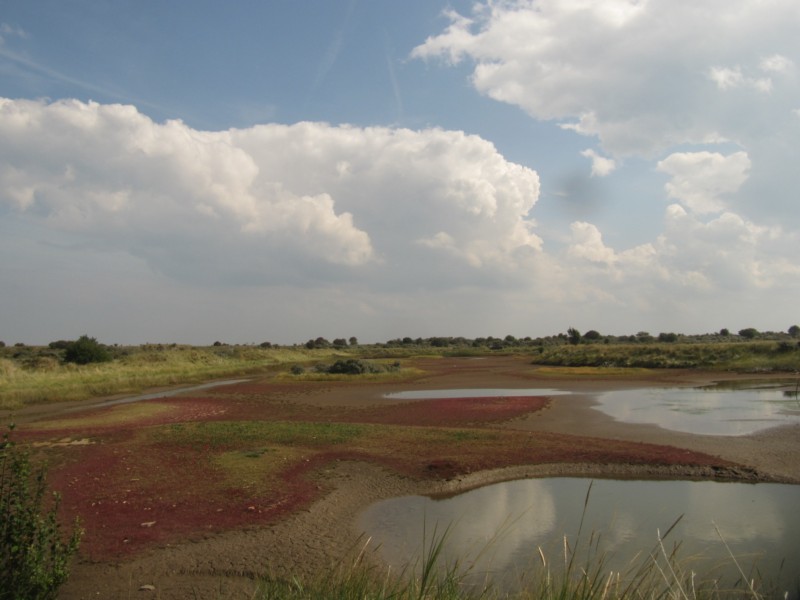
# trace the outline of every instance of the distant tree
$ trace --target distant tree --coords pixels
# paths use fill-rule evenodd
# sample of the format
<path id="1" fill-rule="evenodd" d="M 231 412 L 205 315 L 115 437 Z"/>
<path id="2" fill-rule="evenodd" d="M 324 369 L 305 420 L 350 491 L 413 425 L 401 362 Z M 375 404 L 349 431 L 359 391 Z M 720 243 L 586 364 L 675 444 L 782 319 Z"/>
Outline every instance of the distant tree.
<path id="1" fill-rule="evenodd" d="M 343 338 L 335 338 L 333 341 L 333 346 L 339 348 L 344 347 L 347 345 L 347 341 Z"/>
<path id="2" fill-rule="evenodd" d="M 0 348 L 2 348 L 6 347 L 6 346 L 5 342 L 1 341 L 0 342 Z"/>
<path id="3" fill-rule="evenodd" d="M 214 347 L 219 347 L 223 345 L 223 343 L 219 341 L 215 341 L 213 344 Z"/>
<path id="4" fill-rule="evenodd" d="M 572 327 L 570 327 L 567 332 L 568 340 L 570 344 L 575 345 L 579 344 L 582 336 L 578 330 Z"/>
<path id="5" fill-rule="evenodd" d="M 738 332 L 739 336 L 748 339 L 752 339 L 757 336 L 759 332 L 754 328 L 745 328 Z"/>
<path id="6" fill-rule="evenodd" d="M 793 326 L 789 327 L 787 331 L 790 336 L 794 338 L 799 337 L 800 337 L 800 326 L 796 325 L 791 325 Z"/>
<path id="7" fill-rule="evenodd" d="M 720 336 L 726 337 L 730 335 L 730 333 L 729 329 L 725 328 L 722 328 L 719 333 Z"/>
<path id="8" fill-rule="evenodd" d="M 665 342 L 669 343 L 676 342 L 678 338 L 677 334 L 673 333 L 660 333 L 657 339 L 661 342 Z"/>
<path id="9" fill-rule="evenodd" d="M 63 350 L 67 349 L 72 342 L 65 340 L 59 340 L 48 343 L 48 348 L 58 350 Z"/>
<path id="10" fill-rule="evenodd" d="M 358 346 L 358 341 L 357 337 L 353 336 L 352 335 L 349 339 L 349 345 L 352 346 Z"/>
<path id="11" fill-rule="evenodd" d="M 654 338 L 650 334 L 650 333 L 645 331 L 641 331 L 636 334 L 636 337 L 637 341 L 642 342 L 652 342 Z"/>
<path id="12" fill-rule="evenodd" d="M 323 337 L 318 337 L 318 338 L 310 340 L 305 344 L 306 348 L 311 349 L 327 348 L 331 345 L 329 341 Z"/>
<path id="13" fill-rule="evenodd" d="M 265 341 L 258 345 L 262 348 L 270 348 L 272 347 L 272 343 L 268 342 Z"/>
<path id="14" fill-rule="evenodd" d="M 595 341 L 601 339 L 601 335 L 598 331 L 594 330 L 590 330 L 583 334 L 583 338 L 588 340 Z"/>
<path id="15" fill-rule="evenodd" d="M 95 338 L 91 338 L 87 335 L 83 335 L 77 340 L 70 343 L 65 352 L 64 359 L 68 363 L 85 364 L 111 361 L 112 358 L 106 347 L 99 343 Z"/>

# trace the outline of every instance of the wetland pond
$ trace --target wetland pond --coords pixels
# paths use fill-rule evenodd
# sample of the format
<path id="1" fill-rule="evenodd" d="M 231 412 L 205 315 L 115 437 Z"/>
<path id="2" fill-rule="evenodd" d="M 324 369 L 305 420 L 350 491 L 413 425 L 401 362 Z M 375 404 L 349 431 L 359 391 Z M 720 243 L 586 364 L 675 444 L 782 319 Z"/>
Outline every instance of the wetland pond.
<path id="1" fill-rule="evenodd" d="M 598 395 L 596 408 L 619 421 L 630 423 L 652 423 L 666 429 L 696 434 L 717 435 L 746 435 L 771 427 L 800 422 L 800 401 L 796 391 L 780 384 L 729 389 L 719 385 L 700 388 L 651 388 L 609 391 Z"/>
<path id="2" fill-rule="evenodd" d="M 608 391 L 592 395 L 597 403 L 594 407 L 620 422 L 655 424 L 666 429 L 696 434 L 717 435 L 746 435 L 771 427 L 800 422 L 800 401 L 794 382 L 746 384 L 731 388 L 720 384 L 698 388 L 641 388 Z M 405 400 L 526 396 L 558 396 L 571 395 L 570 391 L 544 388 L 499 389 L 489 388 L 418 390 L 386 394 L 387 398 Z"/>
<path id="3" fill-rule="evenodd" d="M 604 553 L 603 578 L 613 571 L 625 574 L 649 561 L 650 552 L 661 552 L 658 541 L 682 515 L 681 519 L 663 540 L 667 554 L 679 543 L 678 560 L 689 560 L 685 567 L 697 573 L 697 584 L 710 577 L 730 586 L 740 577 L 726 547 L 726 543 L 747 575 L 753 576 L 757 568 L 764 583 L 773 582 L 797 599 L 800 568 L 800 519 L 796 518 L 800 500 L 800 486 L 686 481 L 647 481 L 593 480 L 578 478 L 541 478 L 497 483 L 442 500 L 410 495 L 374 503 L 360 515 L 359 525 L 383 561 L 395 569 L 420 563 L 424 545 L 447 531 L 441 561 L 446 565 L 457 560 L 462 567 L 473 566 L 466 581 L 481 584 L 489 574 L 494 585 L 509 592 L 519 587 L 520 577 L 541 571 L 540 547 L 553 574 L 564 566 L 564 538 L 576 552 L 575 572 L 587 564 L 587 555 L 596 556 L 588 564 L 598 566 L 598 557 Z M 579 529 L 588 492 L 588 502 L 580 535 Z"/>
<path id="4" fill-rule="evenodd" d="M 564 539 L 576 553 L 576 570 L 586 565 L 589 554 L 595 557 L 588 563 L 596 567 L 602 554 L 604 577 L 612 570 L 624 574 L 647 562 L 651 552 L 662 553 L 657 541 L 679 520 L 662 543 L 668 554 L 679 543 L 678 557 L 701 579 L 708 578 L 732 585 L 740 576 L 730 551 L 749 577 L 760 577 L 764 583 L 773 582 L 791 598 L 798 598 L 800 587 L 800 485 L 677 481 L 591 480 L 579 478 L 541 478 L 498 483 L 444 499 L 410 496 L 390 499 L 373 504 L 361 514 L 359 524 L 384 561 L 396 568 L 419 563 L 431 540 L 447 531 L 442 558 L 445 564 L 458 560 L 461 567 L 473 565 L 468 580 L 480 584 L 488 576 L 502 591 L 518 588 L 521 576 L 541 568 L 540 548 L 553 572 L 564 566 Z M 788 383 L 734 389 L 712 386 L 705 388 L 649 388 L 612 391 L 595 395 L 595 408 L 622 422 L 653 423 L 668 429 L 698 434 L 744 435 L 773 426 L 800 422 L 800 403 Z M 570 392 L 546 389 L 465 389 L 416 391 L 390 395 L 399 399 L 556 395 Z"/>

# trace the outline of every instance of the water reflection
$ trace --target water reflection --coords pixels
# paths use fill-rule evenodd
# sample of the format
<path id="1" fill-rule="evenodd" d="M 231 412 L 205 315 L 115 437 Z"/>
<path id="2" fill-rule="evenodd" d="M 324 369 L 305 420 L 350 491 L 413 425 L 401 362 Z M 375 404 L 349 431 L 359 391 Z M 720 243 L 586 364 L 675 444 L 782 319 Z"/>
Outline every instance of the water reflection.
<path id="1" fill-rule="evenodd" d="M 778 387 L 743 389 L 724 389 L 715 388 L 654 388 L 610 391 L 599 395 L 596 408 L 622 422 L 656 424 L 667 429 L 697 434 L 720 435 L 745 435 L 774 426 L 792 423 L 800 423 L 800 406 L 795 398 Z"/>
<path id="2" fill-rule="evenodd" d="M 680 515 L 684 515 L 666 540 L 670 544 L 681 541 L 681 557 L 692 557 L 694 571 L 732 582 L 738 576 L 714 525 L 743 565 L 749 569 L 755 561 L 765 579 L 779 582 L 787 589 L 800 571 L 800 520 L 794 516 L 800 503 L 800 486 L 706 482 L 626 481 L 598 480 L 593 483 L 580 542 L 583 549 L 593 534 L 602 533 L 597 550 L 611 554 L 606 570 L 626 570 L 636 553 L 650 553 L 657 541 L 657 530 L 664 534 Z M 359 523 L 386 562 L 399 568 L 412 563 L 421 555 L 423 541 L 452 524 L 445 547 L 445 560 L 459 560 L 463 564 L 473 564 L 479 580 L 487 573 L 495 573 L 494 581 L 511 590 L 520 572 L 541 564 L 537 550 L 540 546 L 551 564 L 561 564 L 564 538 L 575 548 L 589 480 L 574 478 L 550 478 L 499 483 L 440 501 L 418 496 L 390 499 L 373 505 L 364 512 Z"/>

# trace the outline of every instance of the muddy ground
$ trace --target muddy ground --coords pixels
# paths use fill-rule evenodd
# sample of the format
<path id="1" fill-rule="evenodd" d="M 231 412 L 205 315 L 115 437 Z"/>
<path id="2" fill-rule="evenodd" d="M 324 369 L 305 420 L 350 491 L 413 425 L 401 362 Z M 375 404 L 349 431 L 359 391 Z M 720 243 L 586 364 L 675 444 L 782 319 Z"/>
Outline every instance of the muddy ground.
<path id="1" fill-rule="evenodd" d="M 314 577 L 350 560 L 365 547 L 355 523 L 359 510 L 378 500 L 405 494 L 448 494 L 499 481 L 525 477 L 565 475 L 600 477 L 702 479 L 709 478 L 800 483 L 800 425 L 779 427 L 749 436 L 702 436 L 664 430 L 656 426 L 619 423 L 592 408 L 593 394 L 610 388 L 701 384 L 749 376 L 691 371 L 639 371 L 629 374 L 536 369 L 527 358 L 423 359 L 403 363 L 423 373 L 403 382 L 323 382 L 280 380 L 266 377 L 204 392 L 113 406 L 95 401 L 35 408 L 15 414 L 21 437 L 46 453 L 51 464 L 50 482 L 63 494 L 65 516 L 79 516 L 87 530 L 81 553 L 59 598 L 251 598 L 261 577 Z M 353 425 L 359 435 L 345 441 L 312 432 L 296 447 L 291 444 L 253 447 L 260 429 L 220 429 L 232 439 L 215 439 L 196 427 L 279 423 Z M 416 402 L 384 399 L 384 395 L 396 390 L 468 388 L 556 388 L 573 394 L 528 398 L 451 400 Z M 259 478 L 255 483 L 242 479 L 241 463 Z"/>

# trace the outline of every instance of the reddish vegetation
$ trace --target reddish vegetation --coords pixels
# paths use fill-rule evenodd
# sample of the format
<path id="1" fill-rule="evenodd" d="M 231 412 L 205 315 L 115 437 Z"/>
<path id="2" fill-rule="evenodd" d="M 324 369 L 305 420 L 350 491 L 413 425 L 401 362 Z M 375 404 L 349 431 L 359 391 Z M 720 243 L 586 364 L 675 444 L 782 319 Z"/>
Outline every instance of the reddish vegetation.
<path id="1" fill-rule="evenodd" d="M 170 408 L 149 416 L 145 410 L 129 421 L 95 419 L 113 407 L 72 414 L 73 429 L 37 429 L 33 423 L 20 432 L 23 439 L 92 438 L 93 445 L 52 449 L 51 485 L 62 492 L 66 512 L 80 517 L 87 532 L 81 550 L 84 557 L 100 560 L 124 556 L 148 547 L 230 529 L 273 522 L 313 501 L 322 491 L 312 477 L 315 470 L 335 460 L 367 460 L 416 478 L 445 478 L 489 468 L 538 463 L 595 463 L 721 466 L 725 463 L 708 456 L 664 446 L 493 428 L 491 424 L 529 414 L 546 406 L 547 398 L 525 397 L 441 399 L 401 404 L 367 402 L 330 406 L 304 402 L 305 393 L 335 387 L 339 393 L 363 391 L 366 386 L 357 384 L 280 384 L 254 382 L 232 386 L 207 397 L 176 397 L 149 402 Z M 371 429 L 354 445 L 311 446 L 282 464 L 271 484 L 248 488 L 232 485 L 213 459 L 222 450 L 153 442 L 152 429 L 184 421 L 300 421 L 362 423 L 388 429 Z M 77 415 L 86 420 L 87 427 L 75 426 Z"/>
<path id="2" fill-rule="evenodd" d="M 353 416 L 357 422 L 425 426 L 441 426 L 471 424 L 479 425 L 516 418 L 544 408 L 548 402 L 547 397 L 485 397 L 451 398 L 427 400 L 401 405 L 394 405 L 363 410 Z"/>

